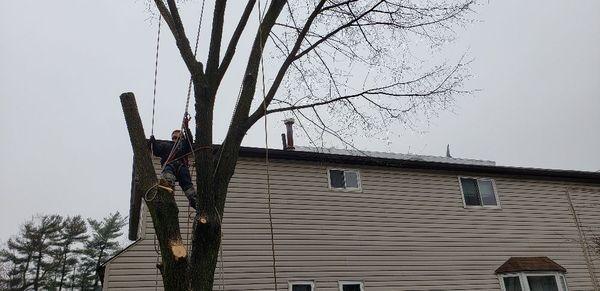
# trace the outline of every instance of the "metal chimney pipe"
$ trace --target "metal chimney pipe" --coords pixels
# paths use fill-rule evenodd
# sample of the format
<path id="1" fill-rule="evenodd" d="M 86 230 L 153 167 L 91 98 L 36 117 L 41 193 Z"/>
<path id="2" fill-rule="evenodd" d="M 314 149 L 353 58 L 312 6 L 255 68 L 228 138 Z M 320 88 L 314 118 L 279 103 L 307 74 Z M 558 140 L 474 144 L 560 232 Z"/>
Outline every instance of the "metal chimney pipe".
<path id="1" fill-rule="evenodd" d="M 286 137 L 285 133 L 282 133 L 281 136 L 283 148 L 282 146 L 283 151 L 284 150 L 286 150 L 287 146 Z"/>
<path id="2" fill-rule="evenodd" d="M 293 129 L 293 125 L 295 121 L 293 118 L 289 118 L 283 121 L 286 126 L 287 136 L 287 144 L 285 148 L 285 150 L 294 150 L 294 144 Z"/>

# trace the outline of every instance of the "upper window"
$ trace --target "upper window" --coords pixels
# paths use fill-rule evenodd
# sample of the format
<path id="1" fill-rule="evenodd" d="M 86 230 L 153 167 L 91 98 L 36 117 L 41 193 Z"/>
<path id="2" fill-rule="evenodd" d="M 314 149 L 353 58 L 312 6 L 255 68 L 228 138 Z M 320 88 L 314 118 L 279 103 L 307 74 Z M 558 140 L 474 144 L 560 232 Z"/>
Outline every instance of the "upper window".
<path id="1" fill-rule="evenodd" d="M 358 170 L 338 169 L 329 169 L 328 174 L 329 178 L 329 182 L 330 188 L 334 189 L 347 190 L 360 190 L 361 188 L 360 176 Z"/>
<path id="2" fill-rule="evenodd" d="M 289 291 L 314 291 L 314 282 L 310 281 L 306 281 L 304 282 L 290 282 L 289 285 Z"/>
<path id="3" fill-rule="evenodd" d="M 548 273 L 526 272 L 522 272 L 520 273 L 506 274 L 500 276 L 501 286 L 503 291 L 568 291 L 564 274 L 556 272 Z"/>
<path id="4" fill-rule="evenodd" d="M 364 287 L 362 282 L 356 282 L 340 281 L 339 284 L 339 290 L 342 291 L 364 291 Z"/>
<path id="5" fill-rule="evenodd" d="M 492 179 L 478 178 L 470 178 L 460 177 L 460 183 L 461 189 L 463 196 L 464 206 L 471 206 L 494 207 L 499 206 L 497 197 L 494 185 L 494 181 Z"/>

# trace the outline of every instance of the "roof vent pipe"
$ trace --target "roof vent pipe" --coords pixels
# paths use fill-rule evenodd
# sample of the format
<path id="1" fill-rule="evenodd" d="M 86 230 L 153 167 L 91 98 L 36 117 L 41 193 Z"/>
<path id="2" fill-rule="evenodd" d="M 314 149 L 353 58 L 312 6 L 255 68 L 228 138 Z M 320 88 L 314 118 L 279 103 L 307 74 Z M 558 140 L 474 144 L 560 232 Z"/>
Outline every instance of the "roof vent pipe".
<path id="1" fill-rule="evenodd" d="M 286 150 L 287 146 L 286 138 L 286 134 L 284 133 L 281 134 L 282 144 L 282 149 L 285 150 Z"/>
<path id="2" fill-rule="evenodd" d="M 285 143 L 284 150 L 294 150 L 294 144 L 293 129 L 293 125 L 295 121 L 293 118 L 289 118 L 284 120 L 284 124 L 286 125 L 287 138 L 287 142 Z"/>

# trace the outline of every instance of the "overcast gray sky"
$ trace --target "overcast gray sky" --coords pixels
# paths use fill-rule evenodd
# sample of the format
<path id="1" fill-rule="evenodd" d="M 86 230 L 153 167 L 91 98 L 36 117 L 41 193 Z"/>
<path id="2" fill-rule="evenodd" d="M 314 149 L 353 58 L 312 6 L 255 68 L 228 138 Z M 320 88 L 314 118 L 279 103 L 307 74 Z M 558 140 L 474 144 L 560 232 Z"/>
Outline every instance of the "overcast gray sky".
<path id="1" fill-rule="evenodd" d="M 156 21 L 147 10 L 145 1 L 83 1 L 79 0 L 47 1 L 18 0 L 0 2 L 0 182 L 0 242 L 17 232 L 18 225 L 35 213 L 81 214 L 90 217 L 101 217 L 112 211 L 128 212 L 131 165 L 131 150 L 118 98 L 123 91 L 135 91 L 147 132 L 150 126 L 154 48 Z M 466 51 L 472 59 L 470 87 L 481 89 L 472 96 L 459 99 L 453 112 L 446 112 L 415 130 L 397 129 L 388 143 L 358 143 L 360 149 L 435 155 L 444 155 L 446 144 L 451 144 L 453 156 L 494 160 L 501 165 L 570 169 L 592 171 L 600 170 L 600 51 L 600 1 L 535 0 L 531 1 L 503 0 L 486 2 L 477 7 L 476 22 L 459 31 L 458 39 L 448 50 L 454 52 Z M 163 30 L 155 133 L 159 137 L 167 137 L 171 129 L 177 126 L 183 110 L 188 76 L 168 32 Z M 239 77 L 234 73 L 226 78 L 217 107 L 216 138 L 221 138 L 237 93 Z M 193 32 L 201 1 L 190 1 L 182 7 L 188 33 Z M 269 136 L 272 147 L 278 147 L 282 126 L 277 118 L 271 118 Z M 247 135 L 245 145 L 265 146 L 260 125 Z M 240 72 L 245 55 L 241 52 L 234 61 L 230 72 Z M 241 8 L 230 1 L 228 18 L 238 17 Z M 252 33 L 245 33 L 241 46 L 248 45 Z M 296 144 L 309 145 L 300 137 Z M 233 29 L 231 25 L 225 28 L 227 36 Z M 205 47 L 200 47 L 200 55 L 205 56 Z"/>

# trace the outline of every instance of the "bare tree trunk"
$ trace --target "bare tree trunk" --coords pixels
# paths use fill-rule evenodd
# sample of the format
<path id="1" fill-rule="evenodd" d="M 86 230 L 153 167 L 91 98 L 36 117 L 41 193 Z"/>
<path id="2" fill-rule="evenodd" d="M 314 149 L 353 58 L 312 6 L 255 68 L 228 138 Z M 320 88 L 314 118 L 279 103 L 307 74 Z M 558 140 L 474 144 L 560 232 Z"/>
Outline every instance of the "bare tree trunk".
<path id="1" fill-rule="evenodd" d="M 213 128 L 213 111 L 215 92 L 210 89 L 207 84 L 200 82 L 195 82 L 195 104 L 196 136 L 195 143 L 198 150 L 195 155 L 196 177 L 196 183 L 198 199 L 198 211 L 194 220 L 193 227 L 192 250 L 190 260 L 189 273 L 192 290 L 212 291 L 215 270 L 220 243 L 221 223 L 219 212 L 215 206 L 216 187 L 213 182 L 215 162 L 212 146 Z M 213 83 L 213 76 L 207 76 L 209 84 Z"/>
<path id="2" fill-rule="evenodd" d="M 139 180 L 139 185 L 144 192 L 150 192 L 155 198 L 147 203 L 159 244 L 162 258 L 161 273 L 165 290 L 188 290 L 189 282 L 187 273 L 188 269 L 187 254 L 181 238 L 178 217 L 178 208 L 172 193 L 159 185 L 157 179 L 141 121 L 133 93 L 123 93 L 120 98 L 134 154 L 134 162 L 135 172 Z"/>

